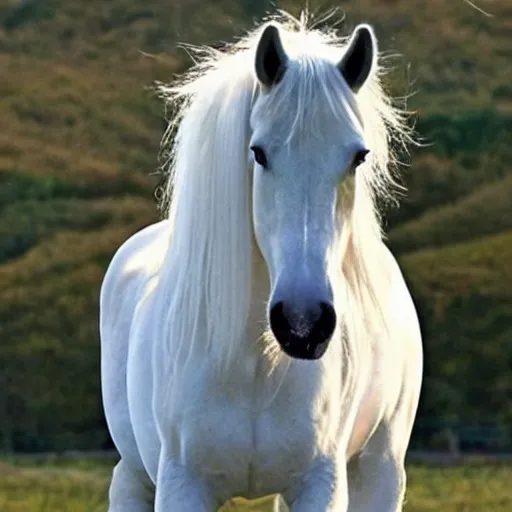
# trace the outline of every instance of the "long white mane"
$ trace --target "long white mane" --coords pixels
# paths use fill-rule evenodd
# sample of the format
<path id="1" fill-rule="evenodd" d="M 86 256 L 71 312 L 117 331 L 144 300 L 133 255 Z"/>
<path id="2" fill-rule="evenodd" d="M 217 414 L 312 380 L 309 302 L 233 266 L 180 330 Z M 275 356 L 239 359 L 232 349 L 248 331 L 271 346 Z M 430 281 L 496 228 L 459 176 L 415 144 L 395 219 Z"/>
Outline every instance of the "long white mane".
<path id="1" fill-rule="evenodd" d="M 166 216 L 170 219 L 169 248 L 161 269 L 160 288 L 168 299 L 161 302 L 159 337 L 169 343 L 168 361 L 186 361 L 188 355 L 198 349 L 205 351 L 222 367 L 236 360 L 237 351 L 245 332 L 251 302 L 253 238 L 250 205 L 250 174 L 248 166 L 249 117 L 257 89 L 257 82 L 254 72 L 255 49 L 263 27 L 258 27 L 237 43 L 220 51 L 207 48 L 195 49 L 197 64 L 179 80 L 160 88 L 168 103 L 173 117 L 162 143 L 168 150 L 165 169 L 169 176 L 163 195 Z M 378 205 L 380 199 L 390 200 L 396 187 L 391 173 L 395 158 L 392 149 L 405 144 L 409 139 L 403 113 L 395 107 L 381 86 L 382 66 L 378 62 L 377 69 L 356 96 L 357 108 L 360 112 L 371 157 L 358 174 L 356 190 L 346 232 L 349 238 L 345 261 L 340 263 L 354 293 L 353 298 L 370 318 L 376 317 L 379 301 L 372 286 L 378 270 L 372 247 L 382 239 Z M 340 60 L 348 39 L 337 36 L 335 32 L 310 28 L 306 15 L 299 21 L 285 15 L 274 19 L 280 26 L 284 46 L 289 54 Z M 305 82 L 312 79 L 311 74 L 303 74 L 297 78 Z M 322 73 L 322 66 L 313 68 L 315 73 Z M 315 84 L 323 77 L 315 76 Z M 340 99 L 333 96 L 333 105 Z"/>

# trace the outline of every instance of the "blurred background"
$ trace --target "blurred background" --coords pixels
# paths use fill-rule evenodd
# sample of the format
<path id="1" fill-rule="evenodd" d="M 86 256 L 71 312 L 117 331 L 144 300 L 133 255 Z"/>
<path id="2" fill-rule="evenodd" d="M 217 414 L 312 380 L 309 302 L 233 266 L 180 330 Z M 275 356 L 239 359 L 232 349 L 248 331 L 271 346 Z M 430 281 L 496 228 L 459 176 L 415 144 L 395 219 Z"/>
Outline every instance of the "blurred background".
<path id="1" fill-rule="evenodd" d="M 164 109 L 151 87 L 156 80 L 169 81 L 192 63 L 176 43 L 213 44 L 234 39 L 266 13 L 282 7 L 297 16 L 305 3 L 293 0 L 0 0 L 0 450 L 3 454 L 113 449 L 104 421 L 100 395 L 98 313 L 99 287 L 108 263 L 119 245 L 138 229 L 158 219 L 154 191 L 159 181 L 157 176 L 159 144 L 165 125 Z M 404 168 L 404 181 L 409 191 L 400 208 L 388 210 L 386 225 L 390 245 L 400 261 L 419 310 L 424 333 L 425 375 L 422 398 L 411 445 L 412 451 L 500 454 L 512 451 L 512 101 L 512 0 L 475 0 L 491 17 L 462 0 L 346 0 L 339 2 L 309 0 L 310 11 L 321 13 L 339 6 L 346 17 L 339 29 L 347 35 L 359 21 L 373 24 L 391 70 L 386 79 L 387 88 L 414 112 L 417 132 L 428 145 L 412 149 L 411 167 Z M 470 507 L 456 510 L 502 510 Z"/>

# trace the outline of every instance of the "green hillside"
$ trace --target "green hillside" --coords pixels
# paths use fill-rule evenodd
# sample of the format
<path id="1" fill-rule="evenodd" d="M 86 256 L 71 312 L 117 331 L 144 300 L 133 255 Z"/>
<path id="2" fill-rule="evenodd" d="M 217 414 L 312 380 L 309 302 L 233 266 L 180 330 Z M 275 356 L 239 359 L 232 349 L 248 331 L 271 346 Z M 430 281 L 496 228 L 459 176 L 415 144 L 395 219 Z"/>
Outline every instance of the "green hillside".
<path id="1" fill-rule="evenodd" d="M 177 50 L 177 42 L 212 44 L 238 36 L 273 4 L 255 0 L 183 0 L 146 2 L 134 0 L 72 2 L 61 0 L 0 0 L 0 280 L 0 448 L 17 449 L 97 448 L 107 444 L 99 388 L 98 298 L 100 282 L 113 251 L 132 233 L 158 218 L 153 195 L 160 139 L 165 125 L 163 106 L 150 89 L 155 80 L 168 81 L 191 63 L 184 51 Z M 362 20 L 373 24 L 393 71 L 388 75 L 388 86 L 396 96 L 408 96 L 407 107 L 417 113 L 417 129 L 426 144 L 413 150 L 410 167 L 403 170 L 409 192 L 399 209 L 388 212 L 389 244 L 399 256 L 424 322 L 427 377 L 420 414 L 454 420 L 511 423 L 512 363 L 512 224 L 510 163 L 512 159 L 512 88 L 510 78 L 512 14 L 511 0 L 480 0 L 475 2 L 494 16 L 488 18 L 462 0 L 346 0 L 342 6 L 347 17 L 340 27 L 346 34 Z M 297 15 L 304 2 L 281 1 L 273 3 Z M 311 10 L 322 12 L 338 3 L 309 0 Z"/>

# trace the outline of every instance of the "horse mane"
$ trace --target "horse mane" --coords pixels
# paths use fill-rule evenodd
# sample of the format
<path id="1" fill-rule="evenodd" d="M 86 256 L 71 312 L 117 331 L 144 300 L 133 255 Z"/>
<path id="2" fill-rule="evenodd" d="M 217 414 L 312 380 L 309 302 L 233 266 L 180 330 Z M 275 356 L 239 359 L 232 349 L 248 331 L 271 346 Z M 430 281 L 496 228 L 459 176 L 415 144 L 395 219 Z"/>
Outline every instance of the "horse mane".
<path id="1" fill-rule="evenodd" d="M 233 361 L 245 332 L 251 300 L 252 232 L 250 205 L 248 161 L 249 119 L 257 87 L 253 66 L 255 49 L 263 27 L 259 26 L 236 43 L 222 49 L 190 48 L 196 64 L 172 85 L 159 85 L 159 91 L 166 101 L 172 117 L 162 142 L 164 158 L 163 171 L 168 176 L 161 199 L 162 210 L 171 223 L 171 242 L 161 272 L 160 282 L 173 292 L 167 302 L 162 301 L 160 339 L 168 345 L 172 339 L 170 359 L 175 362 L 184 358 L 200 344 L 220 366 Z M 348 228 L 349 238 L 343 268 L 355 299 L 366 311 L 381 303 L 373 285 L 380 269 L 374 260 L 376 244 L 382 244 L 380 204 L 395 199 L 398 188 L 392 171 L 397 161 L 395 149 L 405 146 L 411 139 L 404 112 L 396 108 L 381 86 L 381 78 L 385 70 L 378 58 L 375 71 L 355 97 L 356 105 L 365 130 L 365 139 L 371 151 L 369 160 L 358 170 L 356 191 Z M 334 31 L 312 27 L 307 15 L 298 20 L 282 13 L 271 18 L 279 25 L 286 50 L 300 55 L 307 54 L 340 60 L 349 38 L 338 36 Z"/>

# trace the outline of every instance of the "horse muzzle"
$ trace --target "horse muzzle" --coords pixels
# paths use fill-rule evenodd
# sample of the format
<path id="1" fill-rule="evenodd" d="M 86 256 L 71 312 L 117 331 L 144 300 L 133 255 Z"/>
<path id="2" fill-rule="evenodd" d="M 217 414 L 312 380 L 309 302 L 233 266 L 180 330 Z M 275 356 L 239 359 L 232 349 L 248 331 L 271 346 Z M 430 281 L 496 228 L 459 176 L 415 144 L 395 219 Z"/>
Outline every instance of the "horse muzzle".
<path id="1" fill-rule="evenodd" d="M 336 313 L 331 303 L 319 301 L 300 308 L 284 301 L 278 301 L 271 306 L 269 313 L 269 319 L 270 327 L 274 336 L 285 353 L 291 357 L 299 359 L 313 360 L 321 358 L 326 351 L 336 327 Z"/>

